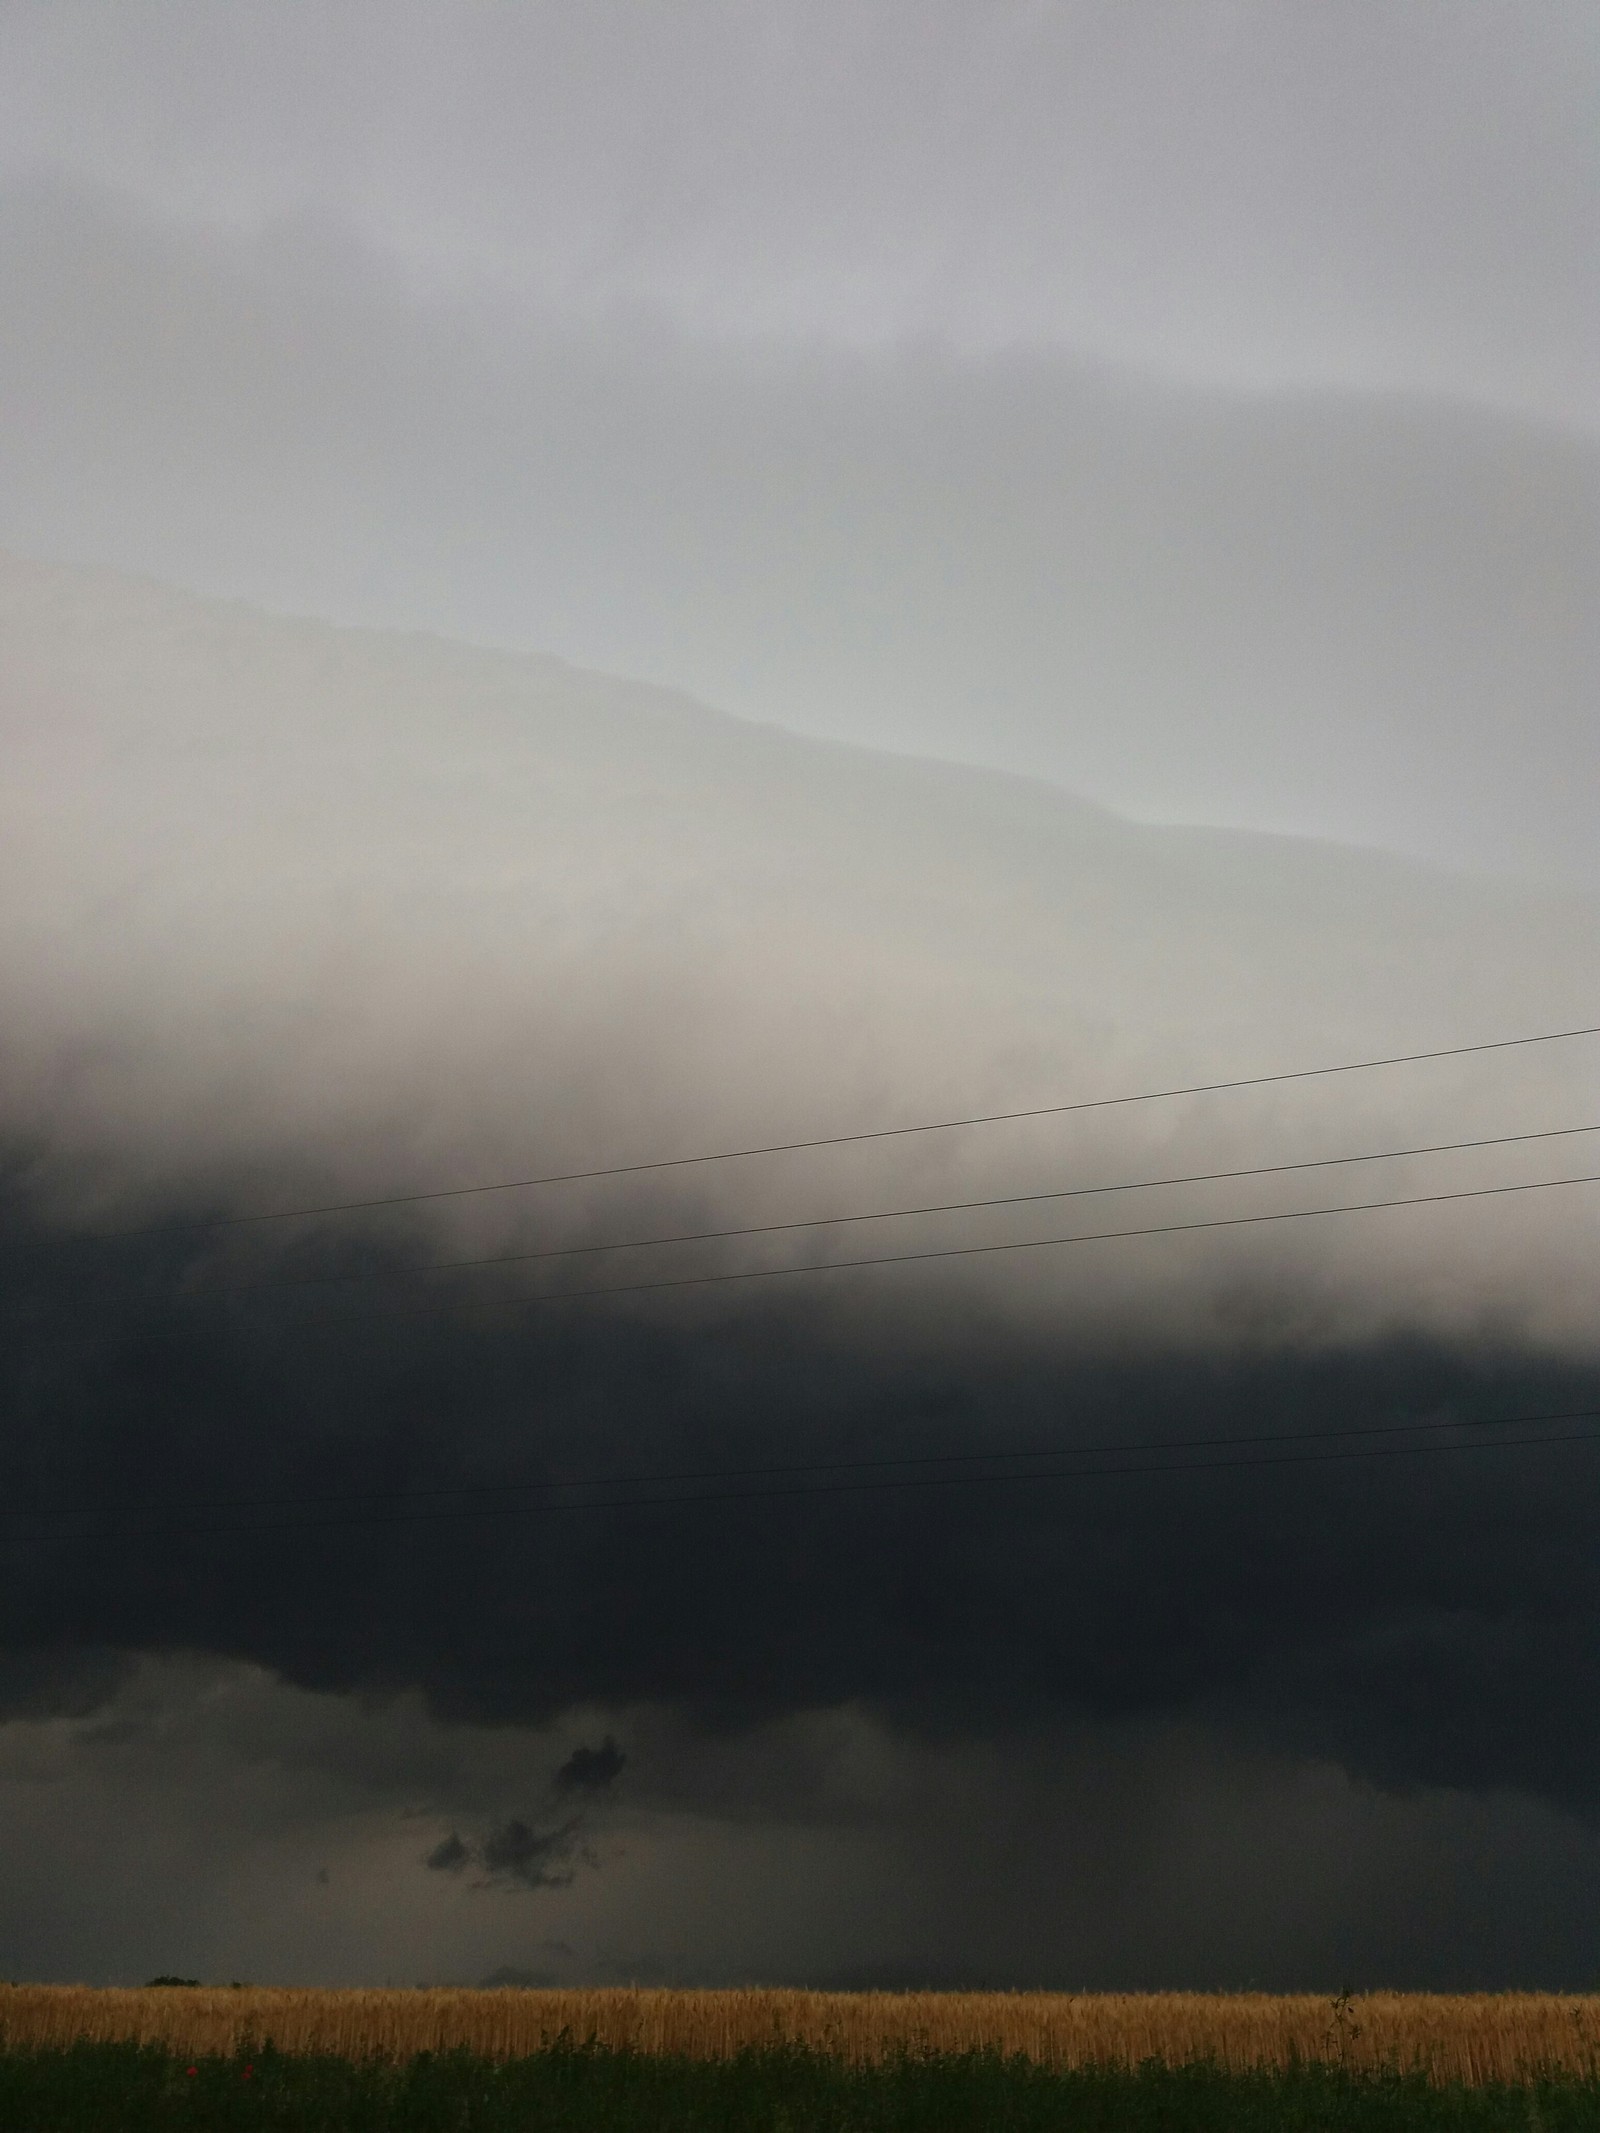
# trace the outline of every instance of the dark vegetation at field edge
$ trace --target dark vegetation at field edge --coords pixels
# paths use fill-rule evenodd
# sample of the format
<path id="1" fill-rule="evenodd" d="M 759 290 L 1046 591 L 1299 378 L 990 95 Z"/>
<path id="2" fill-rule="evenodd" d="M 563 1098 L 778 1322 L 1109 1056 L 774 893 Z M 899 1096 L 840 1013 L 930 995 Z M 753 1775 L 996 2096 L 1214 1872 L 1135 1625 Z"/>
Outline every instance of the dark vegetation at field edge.
<path id="1" fill-rule="evenodd" d="M 1549 2080 L 1522 2086 L 1440 2087 L 1416 2076 L 1358 2074 L 1327 2066 L 1233 2074 L 1209 2065 L 1056 2071 L 994 2053 L 899 2059 L 868 2067 L 796 2050 L 749 2051 L 722 2062 L 566 2047 L 503 2063 L 455 2052 L 395 2062 L 263 2053 L 192 2060 L 150 2046 L 79 2044 L 67 2049 L 0 2052 L 0 2129 L 7 2133 L 268 2133 L 615 2133 L 947 2133 L 1290 2133 L 1567 2133 L 1600 2128 L 1600 2080 Z"/>

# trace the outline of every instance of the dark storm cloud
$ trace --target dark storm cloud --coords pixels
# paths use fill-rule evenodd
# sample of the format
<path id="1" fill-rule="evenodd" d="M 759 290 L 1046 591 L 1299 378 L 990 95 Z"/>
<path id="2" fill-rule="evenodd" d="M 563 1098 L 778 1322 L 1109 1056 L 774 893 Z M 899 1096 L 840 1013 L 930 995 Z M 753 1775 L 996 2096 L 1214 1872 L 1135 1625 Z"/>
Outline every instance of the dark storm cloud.
<path id="1" fill-rule="evenodd" d="M 0 1650 L 0 1721 L 49 1715 L 83 1716 L 100 1708 L 128 1676 L 128 1655 L 112 1650 L 101 1651 L 79 1647 L 66 1652 L 48 1645 L 24 1651 Z"/>
<path id="2" fill-rule="evenodd" d="M 61 1975 L 797 1977 L 1139 1983 L 1586 1977 L 1600 1867 L 1600 1447 L 1477 1451 L 1473 1418 L 1600 1405 L 1586 1191 L 608 1304 L 511 1308 L 516 1274 L 435 1281 L 419 1261 L 1382 1148 L 1594 1120 L 1592 1049 L 1561 1046 L 1233 1099 L 447 1204 L 321 1230 L 182 1231 L 181 1218 L 413 1191 L 1590 1022 L 1596 914 L 1582 903 L 1328 846 L 1136 827 L 1042 785 L 797 739 L 646 688 L 422 637 L 431 628 L 654 677 L 789 727 L 1040 775 L 1146 817 L 1297 831 L 1594 884 L 1594 22 L 1582 6 L 833 4 L 257 10 L 48 2 L 0 14 L 0 541 L 411 633 L 379 638 L 0 558 L 0 1211 L 0 1936 L 5 1968 Z M 1454 1417 L 1447 1454 L 1164 1473 L 1116 1451 L 1150 1438 L 1302 1435 Z M 1325 1174 L 1520 1189 L 1584 1141 Z M 992 1484 L 995 1447 L 1068 1442 L 1141 1472 Z M 636 1481 L 529 1508 L 530 1481 L 810 1466 L 756 1485 Z M 1296 1176 L 1110 1203 L 1205 1213 L 1282 1208 Z M 841 1462 L 960 1454 L 954 1486 L 855 1490 Z M 841 1248 L 823 1228 L 739 1245 L 767 1268 Z M 1006 1241 L 1012 1210 L 887 1235 Z"/>
<path id="3" fill-rule="evenodd" d="M 1405 1927 L 1392 1861 L 1436 1894 L 1488 1846 L 1499 1886 L 1563 1887 L 1532 1968 L 1567 1973 L 1591 1882 L 1597 1609 L 1591 1453 L 1565 1450 L 988 1486 L 973 1453 L 1594 1406 L 1591 1198 L 1570 1193 L 573 1306 L 518 1303 L 518 1269 L 445 1275 L 441 1258 L 600 1244 L 583 1277 L 637 1279 L 645 1260 L 604 1240 L 796 1218 L 817 1229 L 667 1251 L 668 1272 L 826 1259 L 834 1214 L 1594 1122 L 1590 1040 L 1209 1099 L 393 1209 L 333 1223 L 184 1228 L 186 1221 L 553 1172 L 1573 1025 L 1593 993 L 1595 916 L 1581 901 L 1430 874 L 1378 855 L 1134 826 L 1040 785 L 820 745 L 561 665 L 271 618 L 140 583 L 0 560 L 0 710 L 8 751 L 0 857 L 0 1128 L 15 1153 L 0 1228 L 0 1465 L 9 1722 L 0 1732 L 8 1964 L 54 1975 L 467 1976 L 543 1962 L 534 1927 L 577 1948 L 563 1976 L 807 1977 L 851 1960 L 1011 1981 L 1338 1976 L 1344 1928 L 1413 1978 L 1445 1974 Z M 650 1480 L 529 1515 L 528 1482 L 954 1454 L 957 1486 L 660 1504 Z M 1561 1143 L 1380 1166 L 1421 1191 L 1586 1172 Z M 1181 1216 L 1300 1205 L 1311 1177 L 1135 1196 Z M 909 1246 L 1033 1235 L 1003 1212 L 873 1228 Z M 1539 1893 L 1470 1944 L 1478 1975 L 1522 1974 Z M 1330 1893 L 1321 1863 L 1350 1843 L 1385 1887 Z M 134 1894 L 74 1908 L 38 1864 L 67 1854 L 72 1887 Z M 171 1865 L 156 1901 L 135 1825 Z"/>
<path id="4" fill-rule="evenodd" d="M 565 1886 L 576 1871 L 571 1862 L 579 1823 L 573 1820 L 553 1830 L 537 1831 L 517 1817 L 486 1834 L 477 1852 L 487 1879 L 492 1883 L 515 1884 L 530 1888 Z"/>
<path id="5" fill-rule="evenodd" d="M 572 1818 L 554 1828 L 538 1830 L 515 1816 L 469 1844 L 454 1831 L 433 1848 L 423 1863 L 431 1871 L 460 1875 L 475 1872 L 479 1886 L 529 1890 L 566 1887 L 573 1881 L 579 1863 L 589 1863 L 580 1846 L 581 1818 Z"/>
<path id="6" fill-rule="evenodd" d="M 554 1783 L 558 1792 L 598 1793 L 609 1789 L 621 1772 L 628 1759 L 609 1734 L 596 1749 L 581 1743 L 556 1773 Z"/>
<path id="7" fill-rule="evenodd" d="M 8 1648 L 24 1665 L 87 1648 L 188 1649 L 261 1661 L 295 1683 L 336 1690 L 422 1688 L 442 1714 L 523 1723 L 581 1706 L 663 1705 L 714 1731 L 856 1702 L 918 1739 L 1001 1736 L 1063 1714 L 1201 1716 L 1263 1746 L 1327 1756 L 1390 1785 L 1516 1786 L 1591 1812 L 1600 1716 L 1600 1451 L 1478 1452 L 1309 1466 L 508 1514 L 511 1492 L 539 1478 L 702 1470 L 1043 1444 L 1306 1431 L 1364 1423 L 1600 1406 L 1600 1371 L 1508 1350 L 1396 1342 L 1248 1354 L 1085 1353 L 1075 1342 L 990 1337 L 977 1316 L 957 1358 L 921 1366 L 891 1312 L 846 1326 L 805 1304 L 735 1308 L 713 1329 L 568 1316 L 497 1325 L 411 1311 L 372 1327 L 300 1321 L 209 1298 L 185 1276 L 185 1248 L 53 1237 L 12 1200 L 4 1245 Z M 471 1856 L 492 1879 L 559 1862 L 532 1830 L 526 1855 L 481 1841 Z M 579 1787 L 621 1763 L 609 1742 L 564 1766 Z M 370 1500 L 389 1490 L 433 1496 L 425 1505 Z"/>
<path id="8" fill-rule="evenodd" d="M 473 1870 L 481 1887 L 544 1889 L 570 1886 L 580 1865 L 597 1866 L 597 1855 L 584 1840 L 585 1816 L 581 1810 L 548 1827 L 536 1827 L 514 1815 L 473 1841 L 465 1841 L 454 1828 L 427 1855 L 423 1863 L 430 1871 L 461 1875 Z M 597 1749 L 580 1743 L 554 1773 L 550 1789 L 557 1798 L 576 1794 L 588 1804 L 608 1792 L 628 1759 L 609 1734 Z"/>

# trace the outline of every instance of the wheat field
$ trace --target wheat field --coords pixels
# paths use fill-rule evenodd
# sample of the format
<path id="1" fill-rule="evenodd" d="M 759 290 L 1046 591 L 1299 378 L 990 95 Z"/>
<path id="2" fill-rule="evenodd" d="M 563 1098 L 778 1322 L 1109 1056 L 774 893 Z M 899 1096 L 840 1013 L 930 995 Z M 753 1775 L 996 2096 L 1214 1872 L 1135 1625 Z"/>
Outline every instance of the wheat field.
<path id="1" fill-rule="evenodd" d="M 992 2048 L 1056 2067 L 1213 2061 L 1233 2071 L 1319 2060 L 1364 2069 L 1420 2069 L 1440 2081 L 1516 2081 L 1534 2075 L 1600 2073 L 1600 1997 L 1513 1993 L 1457 1996 L 1387 1993 L 1338 1997 L 1263 1994 L 835 1993 L 794 1990 L 560 1990 L 181 1988 L 133 1989 L 0 1985 L 0 2047 L 62 2046 L 77 2040 L 151 2042 L 196 2055 L 271 2044 L 283 2052 L 403 2058 L 429 2050 L 464 2048 L 499 2059 L 524 2055 L 558 2040 L 705 2058 L 778 2043 L 805 2046 L 859 2062 L 893 2055 Z"/>

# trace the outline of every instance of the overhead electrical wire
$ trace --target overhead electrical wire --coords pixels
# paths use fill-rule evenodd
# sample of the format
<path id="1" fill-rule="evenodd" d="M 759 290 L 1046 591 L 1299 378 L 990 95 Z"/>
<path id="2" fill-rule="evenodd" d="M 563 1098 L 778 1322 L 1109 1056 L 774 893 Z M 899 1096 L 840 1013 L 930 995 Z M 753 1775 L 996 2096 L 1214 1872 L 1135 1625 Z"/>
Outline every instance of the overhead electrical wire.
<path id="1" fill-rule="evenodd" d="M 767 1267 L 743 1268 L 638 1281 L 532 1291 L 475 1299 L 474 1309 L 528 1309 L 536 1306 L 853 1271 L 881 1267 L 925 1263 L 1256 1226 L 1268 1223 L 1313 1220 L 1385 1210 L 1472 1201 L 1600 1183 L 1600 1172 L 1577 1176 L 1400 1196 L 1332 1206 L 1269 1211 L 1037 1238 L 968 1244 Z M 404 1314 L 404 1304 L 381 1311 L 318 1313 L 311 1323 L 329 1325 Z M 278 1286 L 240 1287 L 220 1294 L 283 1294 Z"/>
<path id="2" fill-rule="evenodd" d="M 1298 1443 L 1310 1439 L 1359 1438 L 1455 1428 L 1496 1429 L 1600 1418 L 1600 1407 L 1582 1407 L 1513 1415 L 1441 1416 L 1286 1433 L 1275 1431 L 1114 1441 L 1108 1444 L 1051 1443 L 939 1453 L 908 1452 L 784 1462 L 755 1466 L 652 1470 L 635 1473 L 557 1476 L 522 1482 L 506 1480 L 426 1488 L 323 1491 L 313 1495 L 184 1499 L 188 1515 L 245 1509 L 260 1510 L 355 1503 L 410 1503 L 458 1497 L 582 1489 L 609 1489 L 736 1480 L 781 1479 L 797 1475 L 862 1471 L 904 1466 L 941 1467 L 979 1462 L 1015 1462 Z M 41 1506 L 3 1516 L 66 1519 L 104 1516 L 104 1506 Z M 145 1501 L 123 1507 L 139 1515 L 163 1510 L 164 1505 Z"/>
<path id="3" fill-rule="evenodd" d="M 1029 1120 L 1199 1096 L 1531 1047 L 1600 1035 L 1599 1024 L 1213 1081 L 819 1136 L 404 1193 L 289 1208 L 148 1223 L 103 1234 L 119 1237 L 211 1230 L 385 1209 L 546 1186 L 583 1182 Z"/>
<path id="4" fill-rule="evenodd" d="M 1482 1433 L 1600 1420 L 1597 1408 L 1538 1415 L 1402 1422 L 1280 1434 L 1148 1440 L 1129 1444 L 879 1456 L 871 1459 L 491 1485 L 427 1492 L 430 1508 L 416 1510 L 417 1492 L 348 1492 L 311 1499 L 236 1499 L 187 1509 L 288 1509 L 306 1503 L 382 1503 L 387 1509 L 324 1518 L 209 1524 L 209 1532 L 287 1532 L 590 1509 L 624 1509 L 942 1486 L 1066 1480 L 1563 1445 L 1600 1444 L 1592 1429 L 1509 1437 Z M 217 1229 L 426 1203 L 531 1187 L 609 1178 L 1264 1086 L 1600 1035 L 1592 1026 L 1205 1083 L 563 1173 L 185 1223 L 159 1223 L 108 1234 L 123 1236 Z M 529 1305 L 1198 1232 L 1481 1199 L 1600 1183 L 1596 1174 L 1054 1236 L 943 1247 L 524 1294 L 487 1303 Z M 397 1271 L 415 1275 L 680 1244 L 716 1242 L 879 1220 L 896 1220 L 1289 1173 L 1551 1140 L 1600 1131 L 1600 1125 L 1581 1125 L 1316 1159 L 814 1218 L 442 1262 Z M 1371 1438 L 1424 1437 L 1447 1430 L 1474 1432 L 1450 1442 L 1372 1443 Z M 35 1519 L 105 1518 L 104 1509 L 10 1514 Z M 439 1499 L 491 1492 L 495 1502 L 439 1508 Z M 593 1492 L 669 1486 L 675 1494 L 597 1496 Z M 111 1538 L 173 1527 L 130 1528 L 125 1521 L 107 1529 Z M 763 1483 L 708 1491 L 705 1482 Z M 1152 1463 L 1148 1453 L 1174 1451 L 1181 1457 Z M 239 1285 L 253 1288 L 310 1286 L 292 1282 Z M 1138 1463 L 1084 1465 L 1105 1458 Z"/>
<path id="5" fill-rule="evenodd" d="M 277 1510 L 355 1501 L 396 1507 L 311 1518 L 206 1522 L 208 1533 L 279 1533 L 448 1522 L 569 1511 L 618 1510 L 951 1486 L 989 1485 L 1193 1472 L 1482 1450 L 1510 1450 L 1585 1443 L 1600 1447 L 1600 1432 L 1588 1428 L 1523 1437 L 1471 1436 L 1449 1443 L 1351 1445 L 1347 1440 L 1541 1428 L 1551 1423 L 1600 1422 L 1600 1407 L 1490 1417 L 1450 1416 L 1287 1432 L 1262 1432 L 934 1454 L 888 1454 L 868 1459 L 825 1459 L 770 1466 L 652 1472 L 403 1492 L 346 1492 L 310 1498 L 234 1498 L 183 1506 L 182 1518 L 152 1517 L 147 1525 L 128 1524 L 101 1507 L 43 1508 L 7 1516 L 35 1520 L 99 1519 L 100 1525 L 50 1538 L 103 1539 L 172 1532 L 214 1510 Z M 611 1490 L 670 1485 L 678 1494 L 527 1501 L 557 1490 Z M 968 1467 L 1011 1462 L 1011 1472 L 881 1474 L 882 1467 Z M 1150 1462 L 1141 1453 L 1228 1452 L 1224 1459 L 1183 1458 Z M 1039 1472 L 1037 1462 L 1109 1458 L 1138 1463 L 1091 1466 L 1061 1464 Z M 683 1493 L 688 1485 L 723 1481 L 779 1484 Z M 493 1494 L 495 1502 L 440 1507 L 445 1498 Z M 861 1478 L 795 1482 L 794 1477 L 842 1474 Z M 145 1517 L 158 1507 L 140 1505 L 134 1516 Z M 1338 1449 L 1304 1449 L 1334 1443 Z"/>
<path id="6" fill-rule="evenodd" d="M 527 1264 L 694 1243 L 723 1242 L 815 1229 L 1030 1205 L 1064 1200 L 1241 1180 L 1555 1140 L 1600 1132 L 1600 1122 L 1455 1141 L 1215 1171 L 1057 1188 L 1048 1190 L 712 1229 L 425 1262 L 401 1267 L 332 1272 L 223 1284 L 229 1292 L 293 1289 L 386 1280 L 422 1278 L 440 1273 Z"/>

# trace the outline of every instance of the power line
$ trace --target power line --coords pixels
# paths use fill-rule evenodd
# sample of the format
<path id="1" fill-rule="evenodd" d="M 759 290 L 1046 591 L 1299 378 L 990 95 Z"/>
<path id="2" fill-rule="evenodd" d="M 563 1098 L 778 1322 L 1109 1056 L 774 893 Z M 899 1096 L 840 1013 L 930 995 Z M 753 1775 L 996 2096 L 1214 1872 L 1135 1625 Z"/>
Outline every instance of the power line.
<path id="1" fill-rule="evenodd" d="M 493 1193 L 596 1180 L 877 1141 L 1211 1094 L 1522 1048 L 1600 1035 L 1600 1024 L 1195 1084 L 794 1140 L 356 1200 L 183 1221 L 155 1222 L 104 1234 L 120 1238 L 226 1228 L 408 1206 Z"/>
<path id="2" fill-rule="evenodd" d="M 1579 1409 L 1532 1416 L 1405 1422 L 1281 1435 L 1199 1438 L 1021 1453 L 926 1455 L 866 1462 L 818 1462 L 777 1469 L 734 1469 L 699 1477 L 660 1474 L 640 1479 L 647 1483 L 695 1478 L 744 1480 L 789 1473 L 837 1473 L 844 1467 L 960 1460 L 1119 1458 L 1126 1463 L 1001 1473 L 924 1473 L 638 1497 L 482 1504 L 277 1521 L 247 1520 L 206 1526 L 210 1535 L 250 1532 L 263 1534 L 438 1524 L 573 1511 L 612 1511 L 950 1487 L 970 1487 L 1218 1471 L 1581 1444 L 1600 1447 L 1600 1433 L 1586 1428 L 1510 1438 L 1477 1437 L 1449 1443 L 1339 1445 L 1336 1449 L 1304 1450 L 1303 1446 L 1356 1437 L 1411 1435 L 1448 1429 L 1529 1428 L 1552 1421 L 1600 1421 L 1600 1409 Z M 109 1525 L 56 1539 L 101 1540 L 170 1533 L 183 1523 L 169 1520 L 144 1526 Z M 1242 1451 L 1219 1459 L 1133 1460 L 1128 1455 L 1157 1449 L 1218 1450 L 1236 1446 L 1273 1447 Z M 618 1487 L 621 1479 L 525 1485 L 521 1487 Z M 84 1512 L 33 1515 L 93 1516 Z"/>
<path id="3" fill-rule="evenodd" d="M 427 1262 L 414 1266 L 331 1273 L 224 1284 L 228 1293 L 288 1289 L 425 1277 L 439 1273 L 532 1263 L 683 1244 L 728 1241 L 830 1227 L 996 1209 L 1129 1192 L 1250 1179 L 1292 1173 L 1539 1142 L 1600 1132 L 1598 1123 L 1449 1142 L 1149 1179 L 1131 1180 L 917 1206 L 796 1219 L 744 1226 Z"/>
<path id="4" fill-rule="evenodd" d="M 1040 1238 L 945 1247 L 763 1268 L 752 1268 L 478 1299 L 475 1308 L 529 1308 L 533 1306 L 794 1277 L 1174 1235 L 1482 1199 L 1600 1183 L 1600 1172 L 1573 1177 L 1396 1197 L 1333 1206 L 1265 1212 Z M 313 1323 L 325 1325 L 396 1315 L 392 1312 L 320 1314 Z"/>
<path id="5" fill-rule="evenodd" d="M 218 1511 L 295 1509 L 339 1504 L 431 1504 L 463 1497 L 493 1496 L 503 1500 L 488 1508 L 493 1516 L 543 1508 L 540 1504 L 505 1505 L 504 1496 L 579 1490 L 603 1490 L 730 1481 L 785 1480 L 797 1476 L 849 1473 L 869 1474 L 885 1468 L 930 1468 L 1124 1456 L 1154 1452 L 1228 1450 L 1244 1447 L 1297 1447 L 1303 1443 L 1393 1436 L 1458 1429 L 1493 1430 L 1600 1419 L 1600 1406 L 1512 1415 L 1436 1417 L 1285 1432 L 1262 1431 L 1071 1445 L 1061 1443 L 937 1453 L 887 1453 L 865 1458 L 812 1459 L 756 1466 L 652 1470 L 643 1473 L 555 1477 L 532 1481 L 500 1481 L 423 1489 L 333 1491 L 310 1496 L 238 1497 L 184 1502 L 186 1517 Z M 55 1506 L 5 1514 L 11 1519 L 92 1519 L 105 1517 L 104 1506 Z M 162 1504 L 147 1502 L 125 1507 L 137 1516 L 161 1512 Z M 621 1499 L 618 1505 L 553 1505 L 548 1508 L 624 1508 L 633 1499 Z M 295 1530 L 289 1523 L 266 1530 Z"/>
<path id="6" fill-rule="evenodd" d="M 772 1489 L 731 1491 L 632 1499 L 596 1506 L 570 1504 L 529 1507 L 548 1510 L 595 1508 L 622 1509 L 886 1491 L 900 1488 L 990 1485 L 1075 1480 L 1162 1473 L 1207 1472 L 1240 1468 L 1350 1461 L 1371 1458 L 1425 1456 L 1464 1451 L 1512 1450 L 1559 1444 L 1585 1443 L 1600 1447 L 1600 1435 L 1592 1431 L 1574 1431 L 1535 1437 L 1407 1446 L 1369 1446 L 1303 1453 L 1250 1454 L 1216 1460 L 1143 1463 L 1012 1474 L 941 1475 L 859 1481 Z M 361 1523 L 398 1523 L 411 1521 L 368 1520 Z M 477 1513 L 453 1513 L 446 1516 L 473 1516 Z"/>

